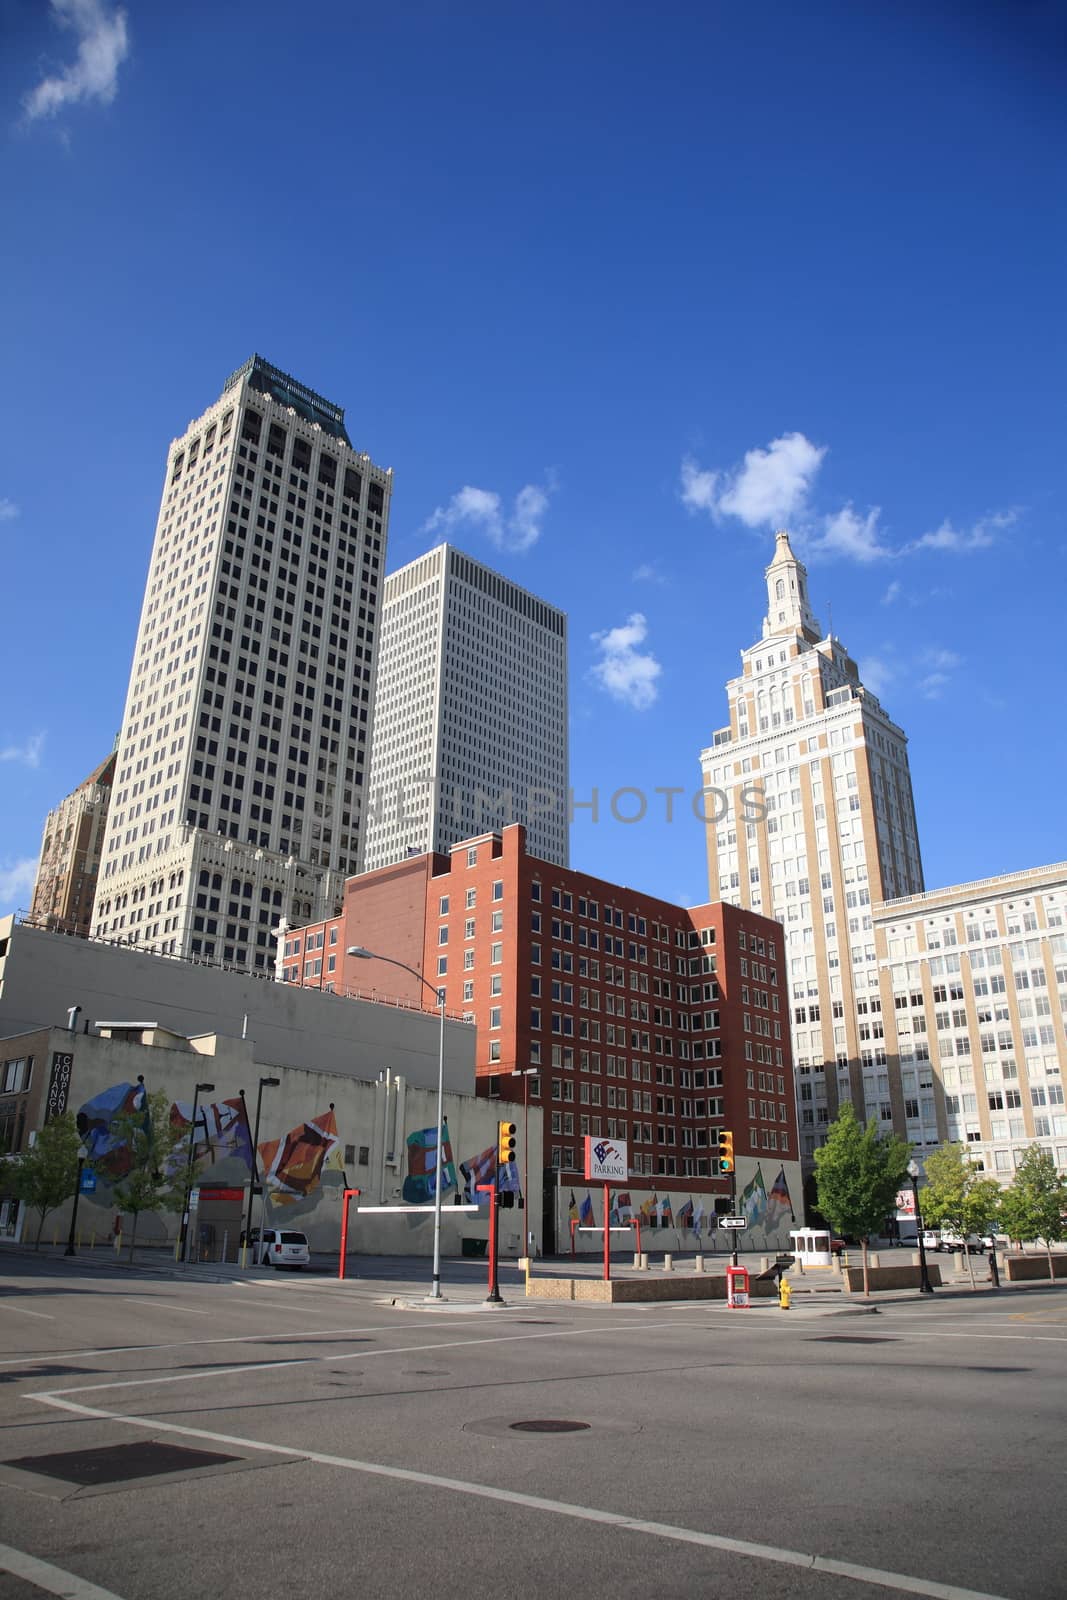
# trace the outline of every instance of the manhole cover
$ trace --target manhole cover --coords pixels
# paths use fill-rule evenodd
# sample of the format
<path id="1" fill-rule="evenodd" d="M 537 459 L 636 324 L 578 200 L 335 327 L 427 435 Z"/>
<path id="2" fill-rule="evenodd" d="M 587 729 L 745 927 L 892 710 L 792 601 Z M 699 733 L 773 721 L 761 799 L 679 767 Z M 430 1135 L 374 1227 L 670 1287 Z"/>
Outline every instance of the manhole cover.
<path id="1" fill-rule="evenodd" d="M 509 1424 L 512 1431 L 553 1434 L 588 1430 L 590 1425 L 580 1421 L 547 1419 L 543 1420 L 526 1420 Z"/>
<path id="2" fill-rule="evenodd" d="M 16 1369 L 6 1369 L 0 1373 L 0 1383 L 8 1383 L 41 1377 L 47 1378 L 92 1372 L 96 1369 L 62 1364 L 42 1364 Z"/>
<path id="3" fill-rule="evenodd" d="M 6 1466 L 88 1487 L 232 1462 L 241 1459 L 236 1456 L 149 1441 L 77 1451 L 30 1456 L 6 1461 Z"/>
<path id="4" fill-rule="evenodd" d="M 820 1336 L 812 1342 L 832 1342 L 856 1344 L 869 1344 L 889 1342 L 897 1342 L 893 1339 L 879 1336 L 851 1335 L 830 1335 L 828 1336 Z"/>

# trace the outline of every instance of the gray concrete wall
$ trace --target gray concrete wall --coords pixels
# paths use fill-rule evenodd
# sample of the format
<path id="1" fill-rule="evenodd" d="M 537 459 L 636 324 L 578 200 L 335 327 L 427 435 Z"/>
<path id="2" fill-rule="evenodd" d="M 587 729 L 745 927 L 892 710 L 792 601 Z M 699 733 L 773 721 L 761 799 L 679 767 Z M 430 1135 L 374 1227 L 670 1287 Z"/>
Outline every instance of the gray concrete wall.
<path id="1" fill-rule="evenodd" d="M 294 1067 L 340 1073 L 372 1082 L 386 1068 L 403 1076 L 410 1085 L 436 1089 L 440 1023 L 435 1013 L 414 1011 L 380 1002 L 349 999 L 258 978 L 27 927 L 0 918 L 0 1038 L 66 1022 L 69 1007 L 82 1006 L 79 1024 L 104 1020 L 155 1021 L 183 1035 L 215 1032 L 239 1040 L 247 1015 L 247 1034 L 255 1045 L 255 1060 L 264 1067 Z M 446 1019 L 444 1083 L 449 1092 L 474 1095 L 476 1032 L 473 1025 Z"/>
<path id="2" fill-rule="evenodd" d="M 259 1138 L 261 1144 L 326 1111 L 333 1102 L 341 1145 L 355 1147 L 345 1174 L 350 1185 L 362 1189 L 359 1205 L 399 1203 L 408 1168 L 406 1136 L 437 1123 L 437 1091 L 415 1086 L 402 1078 L 368 1084 L 345 1074 L 289 1066 L 271 1071 L 282 1080 L 278 1088 L 264 1088 Z M 254 1120 L 258 1081 L 266 1066 L 251 1041 L 221 1038 L 198 1041 L 196 1050 L 179 1042 L 148 1045 L 56 1030 L 37 1036 L 33 1070 L 36 1088 L 47 1079 L 53 1050 L 74 1053 L 67 1108 L 74 1111 L 105 1088 L 144 1076 L 147 1091 L 164 1090 L 171 1100 L 191 1103 L 196 1082 L 212 1081 L 215 1091 L 200 1100 L 222 1101 L 245 1089 L 250 1120 Z M 432 1252 L 432 1213 L 359 1216 L 355 1202 L 350 1223 L 350 1253 L 429 1256 Z M 343 1178 L 331 1170 L 313 1195 L 293 1205 L 273 1206 L 265 1224 L 306 1232 L 313 1251 L 339 1249 Z M 460 1163 L 496 1144 L 500 1102 L 446 1092 L 444 1112 L 461 1189 Z M 117 1205 L 103 1181 L 93 1196 L 81 1196 L 77 1226 L 84 1246 L 95 1233 L 98 1244 L 111 1236 Z M 442 1250 L 459 1255 L 463 1236 L 487 1239 L 488 1213 L 455 1212 L 453 1189 L 443 1195 Z M 528 1224 L 541 1244 L 540 1176 L 542 1163 L 541 1113 L 530 1110 L 529 1149 L 535 1199 Z M 180 1220 L 174 1212 L 141 1215 L 137 1241 L 173 1248 Z M 197 1171 L 201 1185 L 230 1185 L 247 1190 L 249 1174 L 246 1164 L 232 1157 Z M 518 1208 L 500 1212 L 502 1254 L 518 1256 L 527 1212 Z M 65 1239 L 71 1214 L 69 1204 L 48 1216 L 43 1240 Z M 18 1228 L 24 1241 L 33 1241 L 37 1222 L 34 1214 Z M 517 1123 L 522 1150 L 522 1107 L 507 1106 L 506 1115 Z M 262 1223 L 262 1201 L 254 1200 L 253 1225 Z"/>

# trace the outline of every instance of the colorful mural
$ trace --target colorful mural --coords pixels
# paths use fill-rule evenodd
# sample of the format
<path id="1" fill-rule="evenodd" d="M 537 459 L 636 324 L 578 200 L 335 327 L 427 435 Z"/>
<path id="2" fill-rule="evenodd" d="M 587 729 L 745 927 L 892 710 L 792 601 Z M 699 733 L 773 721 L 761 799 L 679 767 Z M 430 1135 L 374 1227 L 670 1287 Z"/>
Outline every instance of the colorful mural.
<path id="1" fill-rule="evenodd" d="M 342 1170 L 343 1151 L 339 1140 L 333 1108 L 327 1112 L 296 1126 L 283 1139 L 267 1141 L 257 1146 L 265 1196 L 275 1205 L 290 1205 L 307 1198 L 318 1188 L 325 1169 Z"/>
<path id="2" fill-rule="evenodd" d="M 120 1083 L 102 1091 L 84 1104 L 76 1114 L 77 1132 L 88 1153 L 88 1162 L 98 1176 L 111 1183 L 119 1182 L 129 1174 L 131 1162 L 128 1134 L 132 1120 L 138 1119 L 145 1132 L 151 1135 L 151 1127 L 148 1097 L 142 1077 L 135 1084 Z"/>
<path id="3" fill-rule="evenodd" d="M 408 1173 L 403 1182 L 402 1197 L 406 1204 L 427 1204 L 434 1200 L 436 1189 L 437 1153 L 437 1130 L 435 1125 L 407 1135 Z M 442 1143 L 441 1184 L 442 1196 L 450 1189 L 457 1188 L 458 1184 L 446 1119 L 442 1129 Z"/>

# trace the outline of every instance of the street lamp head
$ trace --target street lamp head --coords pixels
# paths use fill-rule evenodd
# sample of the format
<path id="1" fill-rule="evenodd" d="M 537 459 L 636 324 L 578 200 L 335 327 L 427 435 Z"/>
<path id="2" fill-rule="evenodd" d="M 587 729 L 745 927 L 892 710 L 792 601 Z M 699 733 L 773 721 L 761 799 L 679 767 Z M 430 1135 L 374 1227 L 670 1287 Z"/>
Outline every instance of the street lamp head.
<path id="1" fill-rule="evenodd" d="M 196 1089 L 198 1093 L 205 1092 L 213 1092 L 215 1088 L 215 1083 L 203 1082 L 196 1085 Z"/>
<path id="2" fill-rule="evenodd" d="M 914 1158 L 908 1161 L 907 1170 L 908 1174 L 913 1180 L 918 1178 L 920 1174 L 920 1169 L 918 1164 Z"/>
<path id="3" fill-rule="evenodd" d="M 89 1150 L 87 1146 L 80 1143 L 77 1152 L 77 1158 L 81 1163 L 88 1159 L 89 1154 Z"/>
<path id="4" fill-rule="evenodd" d="M 375 953 L 365 947 L 359 946 L 351 946 L 346 951 L 347 956 L 363 959 L 376 959 Z"/>

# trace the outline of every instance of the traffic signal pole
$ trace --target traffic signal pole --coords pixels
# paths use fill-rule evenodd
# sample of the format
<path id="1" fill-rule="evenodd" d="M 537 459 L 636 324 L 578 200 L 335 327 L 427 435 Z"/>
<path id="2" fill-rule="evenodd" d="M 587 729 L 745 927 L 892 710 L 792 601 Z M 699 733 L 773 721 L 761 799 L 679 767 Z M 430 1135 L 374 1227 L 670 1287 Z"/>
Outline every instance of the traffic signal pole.
<path id="1" fill-rule="evenodd" d="M 503 1303 L 498 1286 L 497 1242 L 498 1185 L 495 1178 L 493 1183 L 476 1185 L 476 1191 L 488 1194 L 490 1211 L 489 1222 L 489 1289 L 486 1303 L 498 1304 Z"/>
<path id="2" fill-rule="evenodd" d="M 736 1216 L 736 1197 L 737 1193 L 736 1180 L 736 1168 L 732 1168 L 730 1175 L 731 1203 L 731 1214 Z M 738 1228 L 731 1229 L 732 1237 L 732 1264 L 735 1268 L 738 1264 Z"/>

